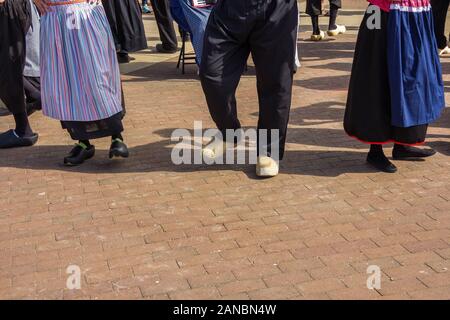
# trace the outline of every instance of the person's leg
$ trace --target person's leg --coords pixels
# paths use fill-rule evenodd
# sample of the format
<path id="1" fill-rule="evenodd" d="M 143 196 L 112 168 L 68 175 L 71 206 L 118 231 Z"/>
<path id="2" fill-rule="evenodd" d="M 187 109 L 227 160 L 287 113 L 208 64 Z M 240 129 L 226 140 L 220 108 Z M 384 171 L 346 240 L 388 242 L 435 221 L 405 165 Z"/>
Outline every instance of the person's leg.
<path id="1" fill-rule="evenodd" d="M 367 162 L 377 169 L 381 171 L 389 173 L 393 173 L 397 171 L 397 169 L 395 165 L 391 162 L 389 160 L 385 155 L 381 144 L 372 144 L 371 143 L 369 152 L 367 156 Z"/>
<path id="2" fill-rule="evenodd" d="M 336 21 L 338 14 L 339 9 L 342 7 L 341 2 L 341 0 L 329 0 L 330 5 L 329 16 L 329 25 L 328 30 L 327 32 L 329 36 L 335 36 L 346 32 L 346 28 L 345 26 L 336 24 Z"/>
<path id="3" fill-rule="evenodd" d="M 10 130 L 4 133 L 0 134 L 0 148 L 8 148 L 26 146 L 31 146 L 37 142 L 38 136 L 32 132 L 26 111 L 25 93 L 24 88 L 23 75 L 26 52 L 26 47 L 25 36 L 30 26 L 30 20 L 22 21 L 11 8 L 4 7 L 10 5 L 6 2 L 0 10 L 0 43 L 3 43 L 0 47 L 0 98 L 5 104 L 9 111 L 13 114 L 15 121 L 15 130 Z M 26 3 L 28 5 L 20 8 L 24 10 L 29 10 L 30 6 Z M 28 15 L 24 11 L 23 15 Z"/>
<path id="4" fill-rule="evenodd" d="M 237 112 L 237 105 L 235 93 L 241 76 L 244 71 L 250 50 L 249 46 L 246 44 L 247 30 L 245 19 L 230 19 L 228 7 L 218 5 L 211 15 L 206 30 L 203 50 L 202 61 L 200 68 L 200 77 L 210 114 L 217 127 L 222 133 L 225 139 L 227 129 L 239 129 L 241 125 L 238 119 Z M 212 143 L 203 150 L 203 154 L 210 158 L 214 158 L 220 155 L 223 151 L 223 142 L 218 141 L 217 144 Z"/>
<path id="5" fill-rule="evenodd" d="M 112 139 L 109 154 L 109 158 L 111 159 L 115 157 L 126 158 L 130 157 L 129 156 L 129 152 L 127 147 L 125 143 L 124 144 L 124 139 L 121 133 L 117 133 L 112 135 Z"/>
<path id="6" fill-rule="evenodd" d="M 283 159 L 291 103 L 294 67 L 298 25 L 297 2 L 278 1 L 272 13 L 269 8 L 267 14 L 271 16 L 265 23 L 257 25 L 250 37 L 252 55 L 256 68 L 258 92 L 260 108 L 259 112 L 258 131 L 267 130 L 267 144 L 260 140 L 258 144 L 258 154 L 264 156 L 266 155 L 276 160 Z M 278 134 L 278 139 L 272 140 L 272 134 Z"/>
<path id="7" fill-rule="evenodd" d="M 329 30 L 333 30 L 337 28 L 336 21 L 338 13 L 338 11 L 341 7 L 341 1 L 339 0 L 338 1 L 334 0 L 330 0 L 329 20 Z"/>
<path id="8" fill-rule="evenodd" d="M 431 0 L 434 22 L 435 35 L 437 43 L 439 49 L 444 49 L 447 45 L 447 39 L 445 35 L 445 26 L 448 8 L 450 0 Z"/>
<path id="9" fill-rule="evenodd" d="M 176 51 L 178 47 L 177 38 L 174 26 L 172 17 L 170 11 L 169 0 L 151 0 L 151 3 L 154 10 L 155 17 L 157 24 L 162 44 L 157 45 L 157 51 L 164 53 L 171 53 Z"/>
<path id="10" fill-rule="evenodd" d="M 307 0 L 306 7 L 306 12 L 311 18 L 313 33 L 313 35 L 319 35 L 320 33 L 319 20 L 319 16 L 321 15 L 322 11 L 322 5 L 321 0 Z"/>

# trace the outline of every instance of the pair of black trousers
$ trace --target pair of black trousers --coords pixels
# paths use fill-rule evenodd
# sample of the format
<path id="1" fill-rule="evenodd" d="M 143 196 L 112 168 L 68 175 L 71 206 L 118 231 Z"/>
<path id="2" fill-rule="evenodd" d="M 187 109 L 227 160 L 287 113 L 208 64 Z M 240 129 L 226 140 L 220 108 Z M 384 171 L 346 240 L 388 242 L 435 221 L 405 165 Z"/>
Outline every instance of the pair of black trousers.
<path id="1" fill-rule="evenodd" d="M 306 9 L 306 13 L 311 16 L 318 16 L 322 14 L 322 1 L 320 0 L 307 0 Z M 340 8 L 342 7 L 341 2 L 341 0 L 329 0 L 329 2 L 330 6 L 334 5 L 335 7 Z"/>
<path id="2" fill-rule="evenodd" d="M 173 50 L 177 49 L 178 45 L 177 37 L 173 23 L 173 19 L 171 15 L 170 10 L 169 0 L 151 0 L 151 2 L 154 12 L 157 25 L 159 32 L 160 37 L 163 47 L 168 50 Z"/>
<path id="3" fill-rule="evenodd" d="M 33 108 L 37 110 L 41 110 L 41 101 L 40 78 L 38 77 L 32 77 L 24 76 L 23 79 L 24 88 L 26 99 L 26 103 L 29 104 L 33 104 Z"/>
<path id="4" fill-rule="evenodd" d="M 206 30 L 203 55 L 200 70 L 200 77 L 210 113 L 219 130 L 224 132 L 228 129 L 237 129 L 241 127 L 237 114 L 236 90 L 251 52 L 256 67 L 257 85 L 259 101 L 259 114 L 258 129 L 267 129 L 269 138 L 272 130 L 279 130 L 279 141 L 270 141 L 262 146 L 269 155 L 277 159 L 282 159 L 284 152 L 291 102 L 298 22 L 297 0 L 219 0 L 217 4 L 212 11 Z M 279 147 L 279 155 L 272 150 L 276 142 Z M 258 152 L 262 154 L 259 147 Z"/>
<path id="5" fill-rule="evenodd" d="M 26 56 L 26 44 L 25 37 L 31 25 L 31 8 L 28 0 L 17 0 L 15 1 L 7 1 L 0 6 L 0 98 L 4 103 L 10 112 L 14 114 L 22 114 L 26 112 L 26 103 L 24 97 L 24 79 L 23 74 Z"/>
<path id="6" fill-rule="evenodd" d="M 448 7 L 449 9 L 450 0 L 431 0 L 432 9 L 433 13 L 434 20 L 435 34 L 439 50 L 440 49 L 444 49 L 447 45 L 447 39 L 445 35 L 445 24 L 447 15 Z"/>

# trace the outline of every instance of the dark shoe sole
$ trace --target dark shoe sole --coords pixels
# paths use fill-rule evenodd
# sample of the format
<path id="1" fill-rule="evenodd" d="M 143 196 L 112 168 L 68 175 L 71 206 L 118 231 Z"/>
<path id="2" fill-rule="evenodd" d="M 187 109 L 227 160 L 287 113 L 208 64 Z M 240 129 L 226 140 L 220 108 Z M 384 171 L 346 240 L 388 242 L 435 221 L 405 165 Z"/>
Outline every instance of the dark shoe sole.
<path id="1" fill-rule="evenodd" d="M 399 170 L 395 167 L 384 167 L 380 166 L 377 162 L 373 161 L 369 158 L 366 160 L 368 164 L 379 171 L 387 173 L 395 173 Z"/>
<path id="2" fill-rule="evenodd" d="M 109 159 L 118 158 L 127 158 L 129 157 L 129 153 L 128 152 L 126 153 L 121 153 L 120 151 L 114 150 L 110 150 L 109 155 Z"/>
<path id="3" fill-rule="evenodd" d="M 3 145 L 0 144 L 0 149 L 8 149 L 24 147 L 30 147 L 36 144 L 38 140 L 38 134 L 37 134 L 32 135 L 32 136 L 24 138 L 19 138 L 14 141 L 12 141 L 8 142 Z"/>
<path id="4" fill-rule="evenodd" d="M 95 149 L 94 152 L 84 159 L 83 160 L 82 162 L 78 163 L 72 163 L 70 162 L 66 159 L 64 159 L 64 165 L 68 167 L 73 167 L 78 166 L 82 164 L 86 161 L 94 157 L 95 155 Z"/>

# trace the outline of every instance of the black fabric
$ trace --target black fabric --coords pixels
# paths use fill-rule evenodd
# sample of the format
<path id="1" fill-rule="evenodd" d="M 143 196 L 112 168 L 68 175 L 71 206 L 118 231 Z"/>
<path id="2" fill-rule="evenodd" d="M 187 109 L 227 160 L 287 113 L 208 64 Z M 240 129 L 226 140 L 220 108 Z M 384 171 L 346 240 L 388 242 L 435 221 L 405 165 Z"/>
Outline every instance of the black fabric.
<path id="1" fill-rule="evenodd" d="M 338 7 L 334 5 L 330 5 L 329 16 L 329 30 L 333 30 L 337 28 L 336 21 L 338 13 L 339 7 Z"/>
<path id="2" fill-rule="evenodd" d="M 387 57 L 387 31 L 388 13 L 381 11 L 381 29 L 367 29 L 367 19 L 372 15 L 366 13 L 361 24 L 357 40 L 351 76 L 344 122 L 344 127 L 347 134 L 364 142 L 375 144 L 380 144 L 390 142 L 396 142 L 402 144 L 413 144 L 422 143 L 425 139 L 428 125 L 423 125 L 406 128 L 395 127 L 391 125 L 391 107 Z"/>
<path id="3" fill-rule="evenodd" d="M 178 44 L 177 37 L 173 23 L 173 19 L 170 12 L 170 7 L 169 0 L 151 0 L 151 3 L 154 10 L 154 13 L 161 41 L 164 48 L 169 51 L 177 50 Z"/>
<path id="4" fill-rule="evenodd" d="M 34 109 L 41 109 L 41 101 L 40 82 L 40 78 L 38 77 L 30 77 L 24 76 L 23 79 L 25 95 L 26 95 L 26 103 L 29 104 L 33 104 Z"/>
<path id="5" fill-rule="evenodd" d="M 435 32 L 438 48 L 441 49 L 446 48 L 448 41 L 445 35 L 445 26 L 448 8 L 449 8 L 450 0 L 431 0 L 432 10 L 433 12 Z"/>
<path id="6" fill-rule="evenodd" d="M 217 3 L 211 14 L 206 31 L 202 61 L 200 69 L 200 77 L 210 113 L 219 130 L 234 129 L 240 128 L 240 124 L 237 114 L 236 90 L 250 53 L 256 66 L 257 86 L 259 99 L 259 114 L 258 129 L 278 129 L 280 134 L 280 155 L 271 154 L 270 141 L 264 148 L 273 156 L 282 159 L 284 151 L 291 101 L 298 22 L 297 0 L 268 0 L 264 2 L 257 0 L 222 0 Z"/>
<path id="7" fill-rule="evenodd" d="M 315 16 L 322 15 L 322 0 L 307 0 L 306 5 L 306 13 L 311 16 Z M 340 8 L 342 7 L 341 0 L 329 0 L 330 7 L 333 6 Z"/>
<path id="8" fill-rule="evenodd" d="M 317 16 L 311 16 L 311 20 L 312 24 L 313 32 L 314 35 L 319 35 L 320 33 L 319 21 L 319 17 Z"/>
<path id="9" fill-rule="evenodd" d="M 30 5 L 28 0 L 17 0 L 13 1 L 7 1 L 2 5 L 0 5 L 0 98 L 5 104 L 10 112 L 14 114 L 24 113 L 26 109 L 24 96 L 23 73 L 26 55 L 26 50 L 25 37 L 31 23 Z"/>
<path id="10" fill-rule="evenodd" d="M 111 28 L 117 51 L 134 52 L 148 48 L 147 47 L 147 42 L 142 17 L 142 9 L 136 0 L 103 0 L 102 2 Z"/>
<path id="11" fill-rule="evenodd" d="M 97 121 L 86 122 L 68 121 L 61 121 L 62 128 L 68 130 L 70 135 L 73 140 L 88 140 L 101 138 L 106 137 L 111 137 L 115 135 L 119 134 L 124 131 L 122 121 L 123 116 L 121 112 L 109 118 Z"/>

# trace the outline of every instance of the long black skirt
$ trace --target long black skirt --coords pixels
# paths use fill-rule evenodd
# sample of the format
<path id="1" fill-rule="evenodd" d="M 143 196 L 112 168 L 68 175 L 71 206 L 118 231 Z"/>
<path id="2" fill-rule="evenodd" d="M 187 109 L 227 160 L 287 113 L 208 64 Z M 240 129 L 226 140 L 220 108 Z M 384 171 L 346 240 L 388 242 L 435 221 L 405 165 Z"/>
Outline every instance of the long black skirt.
<path id="1" fill-rule="evenodd" d="M 147 47 L 147 42 L 142 17 L 142 9 L 136 0 L 103 0 L 102 2 L 111 28 L 117 51 L 121 51 L 134 52 L 148 48 Z"/>
<path id="2" fill-rule="evenodd" d="M 365 143 L 374 144 L 383 144 L 391 142 L 409 145 L 422 144 L 425 140 L 428 124 L 404 128 L 391 126 L 391 101 L 388 72 L 387 51 L 387 32 L 388 12 L 381 11 L 381 29 L 368 29 L 367 20 L 372 14 L 366 13 L 361 24 L 356 45 L 344 121 L 344 128 L 347 134 Z"/>
<path id="3" fill-rule="evenodd" d="M 28 0 L 18 0 L 14 1 L 7 1 L 2 5 L 0 5 L 0 98 L 11 113 L 18 114 L 26 112 L 26 104 L 24 94 L 23 73 L 26 55 L 26 48 L 25 37 L 31 23 L 30 4 Z"/>

